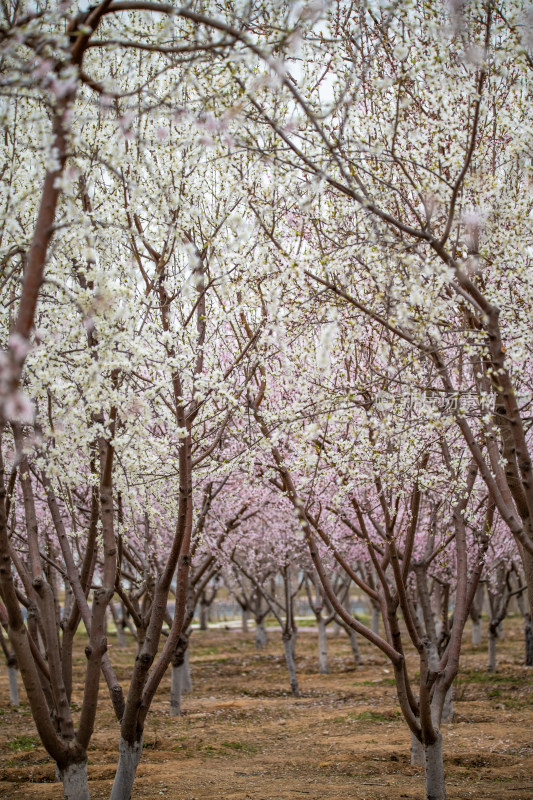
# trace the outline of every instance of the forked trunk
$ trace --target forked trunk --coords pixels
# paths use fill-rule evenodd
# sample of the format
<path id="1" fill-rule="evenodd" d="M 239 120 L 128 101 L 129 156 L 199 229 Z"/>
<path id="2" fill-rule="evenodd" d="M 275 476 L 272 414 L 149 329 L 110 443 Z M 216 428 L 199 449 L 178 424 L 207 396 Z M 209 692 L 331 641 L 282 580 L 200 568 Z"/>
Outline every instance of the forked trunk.
<path id="1" fill-rule="evenodd" d="M 426 800 L 446 800 L 445 780 L 443 760 L 442 741 L 442 737 L 440 731 L 434 744 L 424 746 L 425 773 L 426 793 Z"/>
<path id="2" fill-rule="evenodd" d="M 496 671 L 496 648 L 497 634 L 491 630 L 489 630 L 488 645 L 488 672 L 492 673 Z"/>
<path id="3" fill-rule="evenodd" d="M 453 698 L 453 686 L 450 686 L 445 696 L 442 713 L 441 721 L 444 723 L 449 723 L 453 722 L 455 711 L 454 713 Z"/>
<path id="4" fill-rule="evenodd" d="M 531 620 L 531 615 L 527 613 L 524 620 L 525 646 L 525 664 L 530 667 L 533 666 L 533 630 Z"/>
<path id="5" fill-rule="evenodd" d="M 472 622 L 472 643 L 475 647 L 481 645 L 482 641 L 482 621 L 480 617 L 479 619 Z"/>
<path id="6" fill-rule="evenodd" d="M 256 621 L 255 642 L 257 649 L 262 649 L 266 646 L 267 642 L 267 634 L 264 619 L 259 622 Z"/>
<path id="7" fill-rule="evenodd" d="M 10 706 L 19 706 L 18 679 L 18 669 L 16 665 L 9 665 L 8 668 L 9 688 L 10 694 Z"/>
<path id="8" fill-rule="evenodd" d="M 131 744 L 121 737 L 119 747 L 119 759 L 116 773 L 111 793 L 110 800 L 131 800 L 131 796 L 137 769 L 142 753 L 142 739 Z"/>
<path id="9" fill-rule="evenodd" d="M 170 716 L 173 717 L 180 716 L 181 712 L 181 702 L 182 694 L 184 691 L 184 685 L 186 666 L 184 662 L 178 666 L 171 666 L 171 681 L 170 704 Z"/>
<path id="10" fill-rule="evenodd" d="M 87 772 L 87 761 L 71 764 L 63 769 L 57 771 L 58 776 L 62 783 L 63 789 L 64 800 L 90 800 L 90 796 Z"/>
<path id="11" fill-rule="evenodd" d="M 421 767 L 421 768 L 425 767 L 424 746 L 411 731 L 411 741 L 410 758 L 410 762 L 412 766 Z"/>
<path id="12" fill-rule="evenodd" d="M 317 618 L 318 630 L 318 637 L 319 659 L 319 672 L 322 674 L 328 674 L 329 672 L 327 648 L 327 634 L 325 620 L 321 617 Z"/>
<path id="13" fill-rule="evenodd" d="M 293 642 L 294 634 L 283 638 L 284 650 L 287 668 L 288 669 L 291 689 L 293 696 L 298 697 L 300 696 L 294 656 L 294 646 Z"/>

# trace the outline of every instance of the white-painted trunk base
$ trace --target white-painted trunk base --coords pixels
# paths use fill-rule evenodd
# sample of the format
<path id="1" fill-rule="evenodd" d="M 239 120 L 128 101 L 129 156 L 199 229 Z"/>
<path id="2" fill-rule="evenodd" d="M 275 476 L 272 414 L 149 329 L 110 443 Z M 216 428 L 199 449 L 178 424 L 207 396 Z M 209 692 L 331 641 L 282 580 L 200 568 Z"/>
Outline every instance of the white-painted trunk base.
<path id="1" fill-rule="evenodd" d="M 184 660 L 184 666 L 183 687 L 182 689 L 183 693 L 191 693 L 193 689 L 192 682 L 190 665 L 189 656 L 189 648 L 185 651 Z"/>
<path id="2" fill-rule="evenodd" d="M 256 622 L 255 640 L 256 648 L 259 649 L 263 649 L 267 644 L 267 632 L 266 632 L 264 620 L 258 623 Z"/>
<path id="3" fill-rule="evenodd" d="M 58 770 L 58 774 L 63 786 L 64 800 L 90 800 L 90 796 L 87 772 L 87 761 L 79 763 L 72 764 L 62 770 Z"/>
<path id="4" fill-rule="evenodd" d="M 355 662 L 358 666 L 362 664 L 362 658 L 358 644 L 357 634 L 352 628 L 349 632 L 350 643 L 352 650 Z"/>
<path id="5" fill-rule="evenodd" d="M 475 647 L 481 645 L 482 641 L 482 622 L 481 618 L 478 620 L 472 622 L 472 643 Z"/>
<path id="6" fill-rule="evenodd" d="M 285 638 L 283 640 L 286 663 L 289 674 L 290 684 L 293 696 L 298 697 L 300 696 L 297 676 L 294 658 L 294 646 L 292 642 L 292 636 L 291 639 Z"/>
<path id="7" fill-rule="evenodd" d="M 296 646 L 298 631 L 297 629 L 293 629 L 293 631 L 290 642 L 291 644 L 292 657 L 295 658 L 296 652 Z"/>
<path id="8" fill-rule="evenodd" d="M 443 723 L 453 723 L 455 713 L 453 703 L 453 685 L 448 690 L 446 694 L 443 706 L 442 715 L 441 719 Z"/>
<path id="9" fill-rule="evenodd" d="M 8 666 L 9 689 L 10 693 L 10 706 L 19 706 L 18 680 L 18 668 L 15 666 Z"/>
<path id="10" fill-rule="evenodd" d="M 119 621 L 116 626 L 117 640 L 117 646 L 119 649 L 123 649 L 127 647 L 127 638 L 124 629 Z"/>
<path id="11" fill-rule="evenodd" d="M 119 759 L 116 773 L 111 793 L 110 800 L 131 800 L 131 796 L 137 768 L 141 758 L 142 752 L 142 740 L 133 744 L 130 744 L 121 738 L 119 745 Z"/>
<path id="12" fill-rule="evenodd" d="M 318 627 L 319 670 L 320 674 L 328 674 L 329 670 L 327 648 L 327 632 L 325 623 L 323 619 L 319 618 L 317 621 Z"/>
<path id="13" fill-rule="evenodd" d="M 432 745 L 424 746 L 425 766 L 426 800 L 446 800 L 445 780 L 444 771 L 442 745 L 442 737 L 439 732 L 436 742 Z"/>
<path id="14" fill-rule="evenodd" d="M 170 717 L 181 716 L 181 701 L 183 689 L 185 663 L 184 663 L 177 667 L 172 666 L 171 671 L 171 681 L 170 704 Z"/>
<path id="15" fill-rule="evenodd" d="M 425 764 L 424 747 L 423 745 L 411 731 L 411 738 L 410 761 L 411 765 L 414 766 L 424 768 Z"/>

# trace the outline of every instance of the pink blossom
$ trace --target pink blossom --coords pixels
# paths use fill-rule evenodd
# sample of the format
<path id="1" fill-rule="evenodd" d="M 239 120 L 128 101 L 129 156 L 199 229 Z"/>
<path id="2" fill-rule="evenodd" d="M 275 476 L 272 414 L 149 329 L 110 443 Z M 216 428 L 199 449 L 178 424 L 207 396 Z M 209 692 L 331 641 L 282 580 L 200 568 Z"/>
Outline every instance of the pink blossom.
<path id="1" fill-rule="evenodd" d="M 8 397 L 4 403 L 4 414 L 7 419 L 13 422 L 17 422 L 23 424 L 31 424 L 34 419 L 34 407 L 29 397 L 19 392 L 15 392 Z"/>
<path id="2" fill-rule="evenodd" d="M 52 70 L 54 65 L 52 61 L 48 59 L 43 59 L 37 58 L 35 64 L 36 62 L 36 67 L 34 71 L 34 77 L 40 79 L 48 75 Z"/>
<path id="3" fill-rule="evenodd" d="M 5 394 L 7 390 L 8 384 L 10 379 L 11 371 L 9 358 L 5 352 L 1 351 L 0 354 L 0 394 Z"/>
<path id="4" fill-rule="evenodd" d="M 74 77 L 70 77 L 63 80 L 52 80 L 50 84 L 50 88 L 53 94 L 59 99 L 64 97 L 71 93 L 76 89 L 77 83 L 77 79 Z"/>
<path id="5" fill-rule="evenodd" d="M 22 363 L 32 348 L 30 342 L 24 337 L 17 333 L 13 333 L 9 339 L 9 346 L 16 362 Z"/>
<path id="6" fill-rule="evenodd" d="M 282 128 L 283 132 L 289 134 L 294 132 L 297 128 L 296 124 L 293 120 L 289 120 Z"/>
<path id="7" fill-rule="evenodd" d="M 202 118 L 198 120 L 198 126 L 211 133 L 217 132 L 220 128 L 220 121 L 215 118 L 212 114 L 209 113 L 202 116 Z"/>
<path id="8" fill-rule="evenodd" d="M 131 128 L 131 124 L 134 118 L 134 114 L 130 112 L 126 112 L 125 114 L 118 118 L 118 123 L 120 131 L 125 138 L 131 140 L 133 137 L 133 132 Z"/>

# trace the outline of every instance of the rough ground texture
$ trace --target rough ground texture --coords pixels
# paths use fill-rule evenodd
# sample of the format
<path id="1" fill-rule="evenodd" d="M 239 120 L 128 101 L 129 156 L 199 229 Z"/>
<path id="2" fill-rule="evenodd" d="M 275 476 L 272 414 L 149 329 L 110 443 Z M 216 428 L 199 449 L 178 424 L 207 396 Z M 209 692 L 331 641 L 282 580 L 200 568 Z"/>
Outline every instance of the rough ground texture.
<path id="1" fill-rule="evenodd" d="M 269 645 L 262 653 L 255 650 L 253 635 L 230 631 L 195 632 L 190 643 L 194 691 L 184 699 L 184 715 L 177 720 L 168 716 L 170 676 L 163 682 L 148 720 L 144 751 L 132 799 L 165 797 L 171 800 L 371 800 L 424 799 L 423 775 L 409 764 L 409 734 L 398 710 L 390 666 L 370 647 L 362 643 L 364 665 L 355 669 L 346 635 L 329 638 L 331 674 L 317 674 L 317 635 L 302 628 L 297 642 L 297 660 L 302 698 L 290 698 L 279 632 L 269 630 Z M 474 649 L 467 643 L 455 692 L 456 721 L 444 729 L 445 762 L 449 800 L 533 800 L 533 670 L 524 668 L 522 630 L 519 620 L 506 621 L 506 639 L 498 644 L 498 667 L 496 675 L 486 674 L 486 646 Z M 7 669 L 0 668 L 0 798 L 58 800 L 62 797 L 61 787 L 54 783 L 54 766 L 38 743 L 23 691 L 19 710 L 9 710 Z M 89 755 L 92 798 L 108 798 L 117 757 L 118 731 L 103 684 L 100 714 Z M 121 678 L 125 680 L 127 663 L 135 654 L 133 645 L 127 651 L 111 650 Z M 82 689 L 80 671 L 74 697 L 79 703 Z"/>

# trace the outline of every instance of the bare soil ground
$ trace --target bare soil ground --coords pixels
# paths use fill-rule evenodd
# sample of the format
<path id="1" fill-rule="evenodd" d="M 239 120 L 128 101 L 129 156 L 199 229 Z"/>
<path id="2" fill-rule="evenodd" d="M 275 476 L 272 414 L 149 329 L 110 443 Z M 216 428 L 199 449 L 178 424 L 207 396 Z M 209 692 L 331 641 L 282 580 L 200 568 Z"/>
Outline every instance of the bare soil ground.
<path id="1" fill-rule="evenodd" d="M 184 715 L 177 719 L 168 717 L 169 675 L 162 684 L 149 717 L 133 800 L 164 797 L 173 800 L 387 800 L 424 798 L 423 774 L 409 763 L 409 732 L 398 711 L 391 668 L 374 648 L 361 644 L 365 665 L 355 668 L 346 635 L 329 639 L 330 675 L 318 675 L 316 634 L 302 628 L 297 645 L 297 661 L 302 697 L 296 700 L 290 696 L 279 631 L 270 631 L 267 649 L 256 652 L 253 634 L 221 630 L 194 633 L 190 644 L 194 692 L 184 698 Z M 486 647 L 473 648 L 466 637 L 461 673 L 455 688 L 456 721 L 444 729 L 445 762 L 449 800 L 533 800 L 533 670 L 523 667 L 522 627 L 519 620 L 506 621 L 504 641 L 498 643 L 498 667 L 496 675 L 486 674 Z M 54 766 L 39 744 L 22 689 L 20 709 L 9 708 L 6 669 L 0 668 L 0 798 L 58 800 L 62 797 L 61 786 L 54 783 Z M 93 799 L 108 798 L 117 757 L 118 731 L 102 681 L 101 706 L 88 760 Z M 135 652 L 133 644 L 125 651 L 112 648 L 112 658 L 123 681 Z M 73 697 L 79 703 L 82 691 L 80 670 Z"/>

